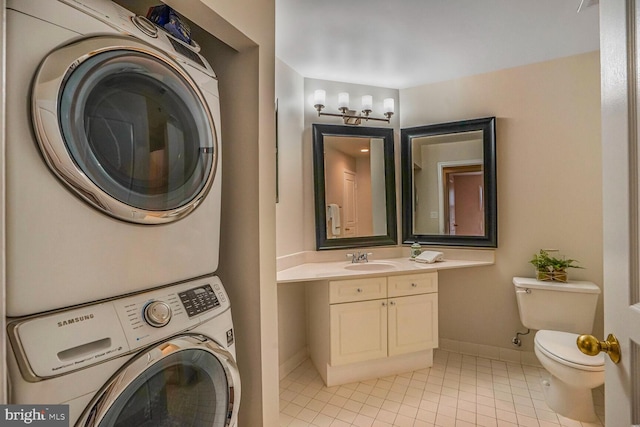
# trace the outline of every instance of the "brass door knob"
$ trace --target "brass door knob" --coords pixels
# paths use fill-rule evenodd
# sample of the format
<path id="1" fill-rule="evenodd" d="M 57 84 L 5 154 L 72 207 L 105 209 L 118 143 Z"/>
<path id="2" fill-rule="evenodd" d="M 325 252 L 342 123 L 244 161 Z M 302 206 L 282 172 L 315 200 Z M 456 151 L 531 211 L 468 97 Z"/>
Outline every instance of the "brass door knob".
<path id="1" fill-rule="evenodd" d="M 585 354 L 591 356 L 595 356 L 601 352 L 607 353 L 612 361 L 616 364 L 620 362 L 620 347 L 619 342 L 613 334 L 609 334 L 606 341 L 600 341 L 595 337 L 591 335 L 580 335 L 577 339 L 577 347 Z"/>

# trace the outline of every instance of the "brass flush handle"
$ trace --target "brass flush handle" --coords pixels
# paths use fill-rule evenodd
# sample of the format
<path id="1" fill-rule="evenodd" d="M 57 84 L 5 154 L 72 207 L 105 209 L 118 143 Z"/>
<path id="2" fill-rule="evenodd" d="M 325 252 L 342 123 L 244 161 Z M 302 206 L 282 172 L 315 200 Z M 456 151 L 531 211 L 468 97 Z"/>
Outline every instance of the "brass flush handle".
<path id="1" fill-rule="evenodd" d="M 620 347 L 619 342 L 614 334 L 609 334 L 606 341 L 600 341 L 595 337 L 591 335 L 580 335 L 577 339 L 577 347 L 585 354 L 591 356 L 595 356 L 601 352 L 607 353 L 612 361 L 616 364 L 620 362 L 621 355 L 620 354 Z"/>

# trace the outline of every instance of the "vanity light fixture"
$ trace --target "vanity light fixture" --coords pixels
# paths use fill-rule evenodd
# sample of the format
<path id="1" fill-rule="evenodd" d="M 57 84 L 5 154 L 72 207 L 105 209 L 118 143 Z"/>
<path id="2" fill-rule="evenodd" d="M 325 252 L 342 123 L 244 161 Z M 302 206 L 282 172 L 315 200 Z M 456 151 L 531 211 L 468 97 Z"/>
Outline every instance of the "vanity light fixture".
<path id="1" fill-rule="evenodd" d="M 321 111 L 325 108 L 326 98 L 326 94 L 325 90 L 319 89 L 314 92 L 314 107 L 317 111 L 319 116 L 326 116 L 341 117 L 345 124 L 356 125 L 361 124 L 362 120 L 366 121 L 370 120 L 381 121 L 390 123 L 390 119 L 394 112 L 394 98 L 388 98 L 383 100 L 383 111 L 385 118 L 381 118 L 371 117 L 373 105 L 373 99 L 371 95 L 366 95 L 362 97 L 362 108 L 361 113 L 357 113 L 357 111 L 349 109 L 349 94 L 345 92 L 338 93 L 338 109 L 341 114 L 333 113 L 325 113 Z"/>

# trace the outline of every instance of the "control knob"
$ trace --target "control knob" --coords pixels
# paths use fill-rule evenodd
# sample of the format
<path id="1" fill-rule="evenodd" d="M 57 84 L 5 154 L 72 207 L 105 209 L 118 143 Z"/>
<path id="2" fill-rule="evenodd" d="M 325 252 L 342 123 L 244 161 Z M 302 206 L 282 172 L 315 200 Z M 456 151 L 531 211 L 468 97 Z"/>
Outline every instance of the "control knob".
<path id="1" fill-rule="evenodd" d="M 144 319 L 150 326 L 158 328 L 162 327 L 168 324 L 171 319 L 172 313 L 171 309 L 169 305 L 162 301 L 150 301 L 145 307 L 143 313 Z"/>

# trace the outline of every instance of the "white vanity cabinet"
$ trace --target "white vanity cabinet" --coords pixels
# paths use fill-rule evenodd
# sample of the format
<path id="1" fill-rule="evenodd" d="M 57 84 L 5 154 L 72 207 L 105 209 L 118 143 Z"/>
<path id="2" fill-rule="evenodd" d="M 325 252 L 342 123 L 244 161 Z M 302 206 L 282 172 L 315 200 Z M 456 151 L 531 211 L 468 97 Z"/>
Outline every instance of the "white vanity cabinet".
<path id="1" fill-rule="evenodd" d="M 438 345 L 437 272 L 425 273 L 328 281 L 309 284 L 307 289 L 309 324 L 309 349 L 311 358 L 328 386 L 432 366 L 432 349 Z"/>
<path id="2" fill-rule="evenodd" d="M 437 273 L 431 273 L 388 277 L 388 355 L 393 356 L 401 354 L 436 348 L 438 344 L 438 308 L 437 285 Z"/>

